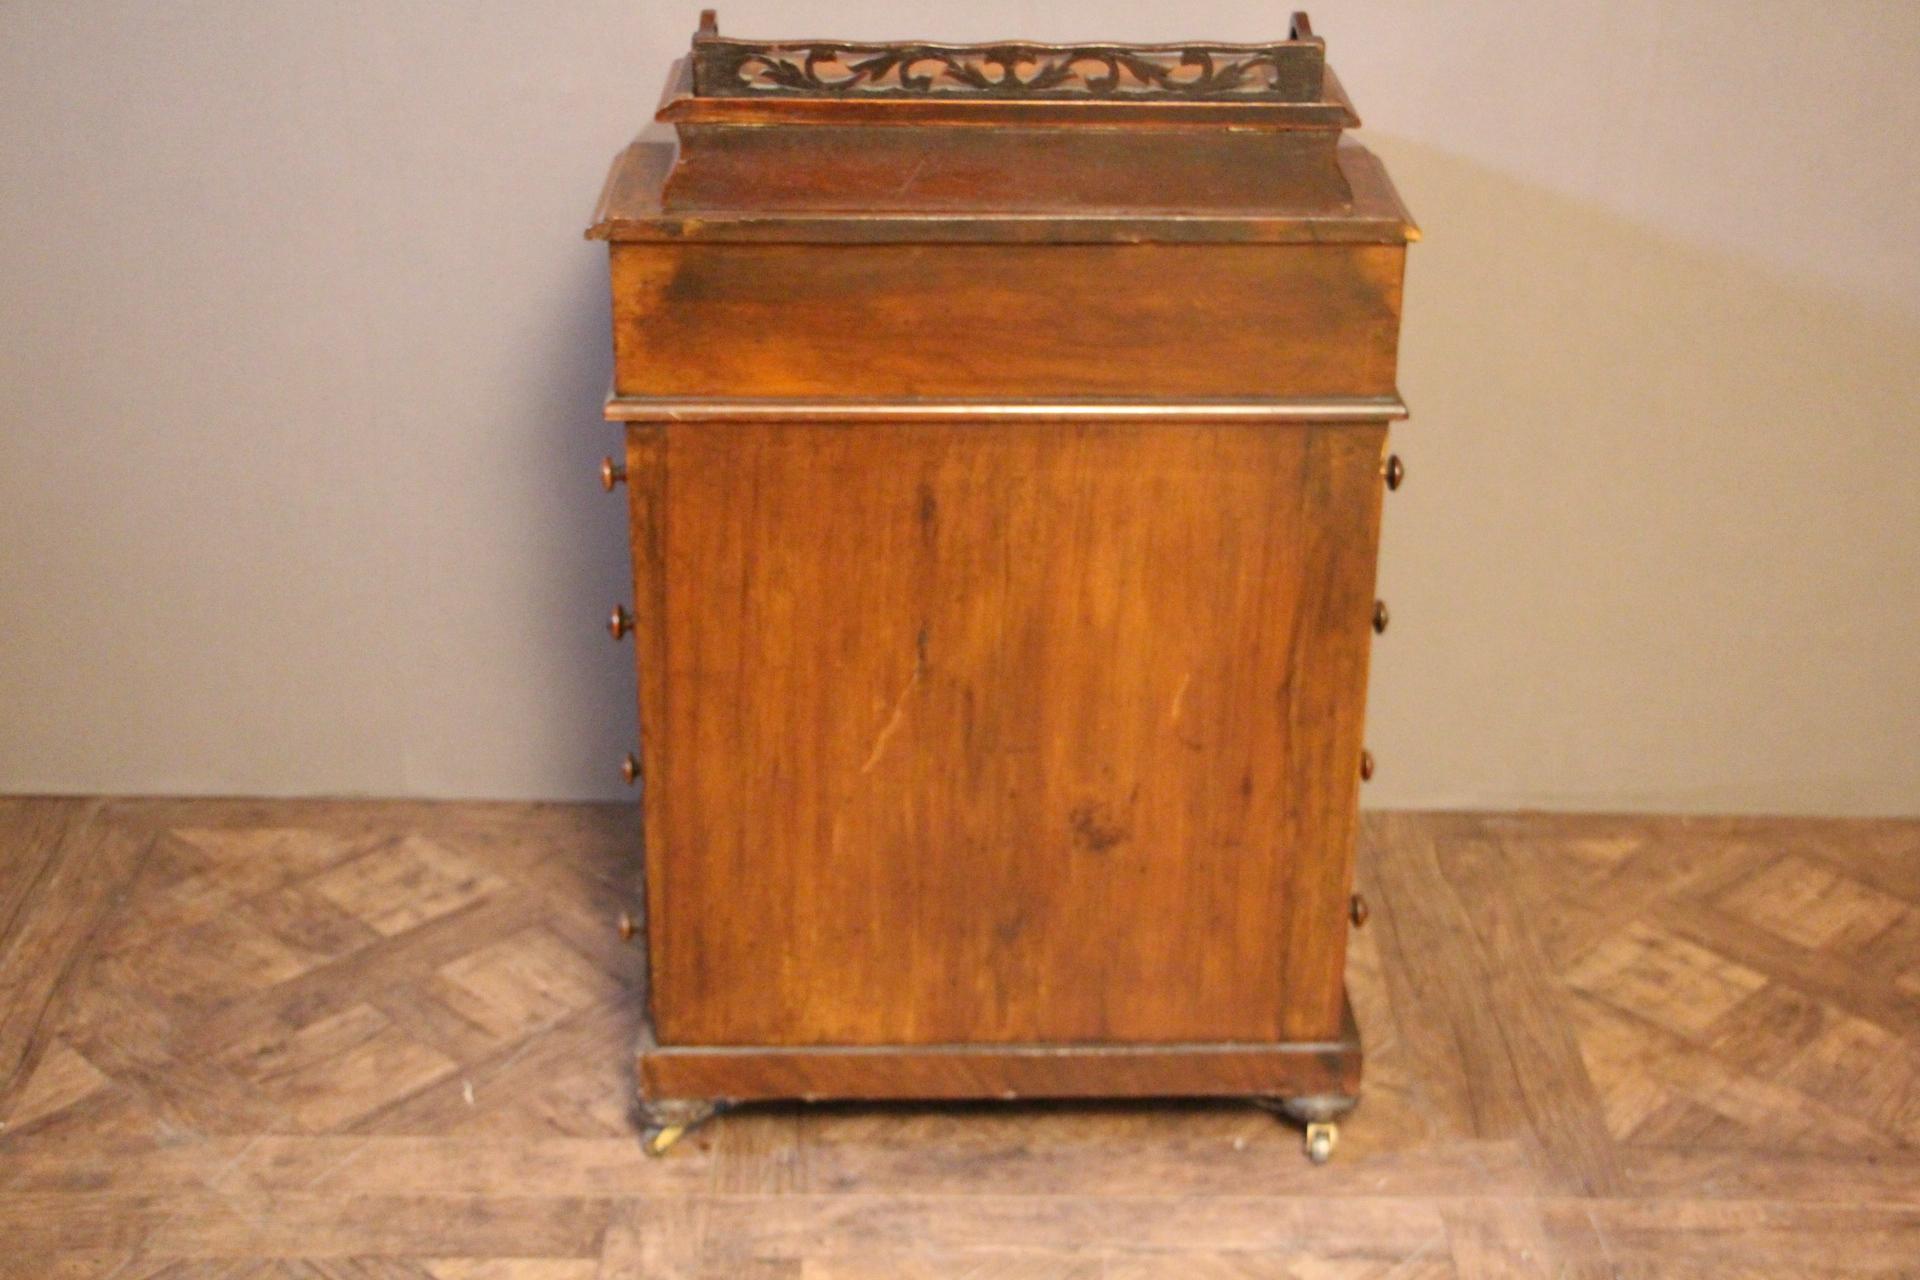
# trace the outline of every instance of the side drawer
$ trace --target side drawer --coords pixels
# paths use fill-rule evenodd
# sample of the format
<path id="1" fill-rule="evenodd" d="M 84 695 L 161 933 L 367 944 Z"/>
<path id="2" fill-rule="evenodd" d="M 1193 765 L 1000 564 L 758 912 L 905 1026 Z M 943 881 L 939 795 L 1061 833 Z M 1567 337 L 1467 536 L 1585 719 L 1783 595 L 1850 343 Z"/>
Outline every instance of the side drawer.
<path id="1" fill-rule="evenodd" d="M 1052 399 L 1115 397 L 1152 399 L 1394 395 L 1404 245 L 1392 244 L 875 244 L 867 245 L 618 243 L 611 247 L 617 392 L 620 396 Z"/>

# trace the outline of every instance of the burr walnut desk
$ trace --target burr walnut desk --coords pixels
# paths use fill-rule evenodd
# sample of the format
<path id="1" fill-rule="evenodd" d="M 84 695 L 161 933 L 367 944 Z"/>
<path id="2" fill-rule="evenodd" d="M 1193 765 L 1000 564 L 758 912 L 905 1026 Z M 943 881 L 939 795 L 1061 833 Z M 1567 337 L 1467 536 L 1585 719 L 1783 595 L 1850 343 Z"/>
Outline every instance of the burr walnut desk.
<path id="1" fill-rule="evenodd" d="M 1358 1091 L 1362 1052 L 1343 988 L 1359 783 L 1372 767 L 1361 738 L 1370 644 L 1387 619 L 1373 592 L 1382 490 L 1399 482 L 1387 425 L 1404 415 L 1395 375 L 1404 249 L 1417 234 L 1377 160 L 1340 136 L 1356 119 L 1302 15 L 1286 40 L 1251 46 L 872 45 L 723 39 L 708 13 L 658 112 L 678 141 L 634 144 L 615 161 L 591 234 L 610 247 L 615 371 L 606 417 L 625 426 L 625 459 L 604 469 L 630 496 L 634 597 L 611 627 L 636 642 L 641 732 L 625 773 L 643 784 L 647 1028 L 637 1062 L 642 1109 L 657 1149 L 721 1104 L 748 1100 L 1228 1095 L 1261 1100 L 1308 1123 L 1310 1153 L 1323 1159 Z"/>

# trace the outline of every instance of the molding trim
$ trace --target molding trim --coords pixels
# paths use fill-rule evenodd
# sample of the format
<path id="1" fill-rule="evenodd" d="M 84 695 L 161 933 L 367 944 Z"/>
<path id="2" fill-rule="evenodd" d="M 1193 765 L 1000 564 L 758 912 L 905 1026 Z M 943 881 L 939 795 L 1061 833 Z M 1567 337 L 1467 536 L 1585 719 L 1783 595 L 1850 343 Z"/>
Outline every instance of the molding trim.
<path id="1" fill-rule="evenodd" d="M 1148 401 L 1094 399 L 1054 400 L 882 400 L 629 396 L 609 394 L 603 413 L 607 421 L 629 423 L 712 423 L 799 420 L 834 423 L 1035 420 L 1075 422 L 1150 422 L 1171 420 L 1272 423 L 1377 423 L 1407 418 L 1409 410 L 1399 397 L 1307 397 L 1231 400 Z"/>
<path id="2" fill-rule="evenodd" d="M 1260 1043 L 841 1045 L 661 1045 L 643 1028 L 636 1064 L 641 1099 L 724 1099 L 735 1102 L 780 1099 L 912 1099 L 1120 1097 L 1266 1097 L 1304 1109 L 1321 1103 L 1343 1111 L 1359 1094 L 1363 1054 L 1358 1029 L 1343 993 L 1340 1030 L 1330 1040 Z"/>

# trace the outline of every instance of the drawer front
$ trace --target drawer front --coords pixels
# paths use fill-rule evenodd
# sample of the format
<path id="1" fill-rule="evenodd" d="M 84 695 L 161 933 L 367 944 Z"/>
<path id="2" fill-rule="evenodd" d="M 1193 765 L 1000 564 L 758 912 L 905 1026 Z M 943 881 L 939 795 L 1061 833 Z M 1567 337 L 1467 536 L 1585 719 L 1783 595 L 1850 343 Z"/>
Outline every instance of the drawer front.
<path id="1" fill-rule="evenodd" d="M 921 245 L 693 244 L 622 243 L 612 248 L 617 393 L 623 396 L 1052 399 L 1094 397 L 1150 399 L 1393 395 L 1404 245 L 1367 244 Z"/>
<path id="2" fill-rule="evenodd" d="M 663 1044 L 890 1044 L 1320 1040 L 1338 1033 L 1378 516 L 1383 425 L 1038 424 L 988 420 L 944 425 L 701 424 L 633 429 L 640 625 L 653 1023 Z"/>

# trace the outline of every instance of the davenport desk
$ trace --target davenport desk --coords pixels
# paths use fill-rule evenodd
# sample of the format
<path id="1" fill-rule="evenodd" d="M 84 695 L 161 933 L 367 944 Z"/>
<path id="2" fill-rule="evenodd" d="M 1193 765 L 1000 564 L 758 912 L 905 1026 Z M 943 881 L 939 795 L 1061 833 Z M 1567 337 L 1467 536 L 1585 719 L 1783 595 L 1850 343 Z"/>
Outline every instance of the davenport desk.
<path id="1" fill-rule="evenodd" d="M 1263 1101 L 1307 1124 L 1310 1155 L 1324 1160 L 1360 1086 L 1361 1048 L 1342 985 L 1348 928 L 1365 916 L 1351 889 L 1369 647 L 1387 616 L 1373 594 L 1382 494 L 1401 474 L 1390 456 L 1404 249 L 1417 234 L 1377 160 L 1340 135 L 1357 120 L 1302 15 L 1286 40 L 1263 45 L 1099 46 L 768 43 L 722 38 L 708 13 L 658 112 L 678 143 L 635 142 L 614 163 L 591 234 L 610 247 L 615 375 L 606 415 L 625 429 L 625 459 L 604 469 L 629 495 L 634 597 L 610 626 L 636 643 L 641 733 L 624 772 L 644 787 L 644 929 L 649 975 L 638 1088 L 655 1150 L 723 1104 L 748 1100 L 1226 1095 Z"/>

